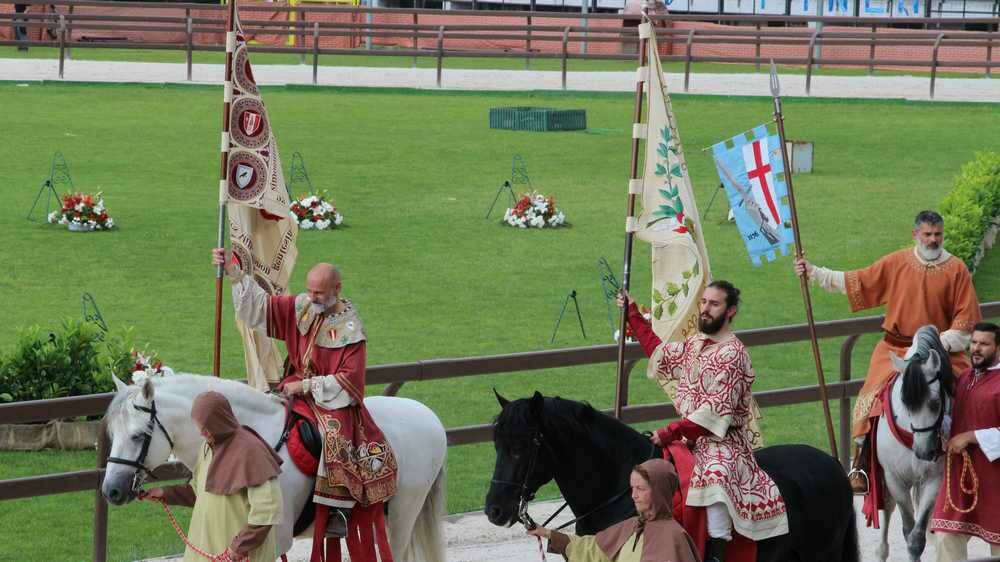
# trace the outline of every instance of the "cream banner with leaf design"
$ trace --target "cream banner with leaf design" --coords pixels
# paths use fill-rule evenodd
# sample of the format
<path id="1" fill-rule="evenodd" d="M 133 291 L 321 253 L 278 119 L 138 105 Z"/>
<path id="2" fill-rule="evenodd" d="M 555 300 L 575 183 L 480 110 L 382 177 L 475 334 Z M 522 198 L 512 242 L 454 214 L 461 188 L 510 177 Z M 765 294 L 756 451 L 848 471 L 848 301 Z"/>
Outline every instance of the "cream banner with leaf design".
<path id="1" fill-rule="evenodd" d="M 710 266 L 676 121 L 664 81 L 655 38 L 650 25 L 649 36 L 647 44 L 648 76 L 647 136 L 642 184 L 642 212 L 639 218 L 638 237 L 652 245 L 652 328 L 663 341 L 677 341 L 698 332 L 698 304 L 701 293 L 710 278 Z M 655 363 L 651 361 L 650 373 L 655 372 Z"/>

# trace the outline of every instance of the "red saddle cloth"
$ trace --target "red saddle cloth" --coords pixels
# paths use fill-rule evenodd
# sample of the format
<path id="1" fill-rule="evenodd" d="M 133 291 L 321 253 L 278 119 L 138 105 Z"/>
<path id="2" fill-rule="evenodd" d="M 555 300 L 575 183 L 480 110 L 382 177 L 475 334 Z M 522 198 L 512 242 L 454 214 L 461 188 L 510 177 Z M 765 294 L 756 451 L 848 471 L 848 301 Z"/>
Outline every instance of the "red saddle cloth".
<path id="1" fill-rule="evenodd" d="M 393 562 L 392 555 L 387 536 L 384 503 L 380 502 L 364 507 L 358 504 L 351 510 L 347 526 L 347 535 L 346 539 L 349 558 L 352 562 Z M 316 424 L 316 417 L 309 405 L 303 400 L 294 398 L 290 411 L 300 416 L 290 429 L 286 446 L 293 462 L 300 471 L 307 475 L 316 476 L 319 460 L 310 452 L 303 442 L 299 430 L 300 425 L 306 423 Z M 342 556 L 341 539 L 328 539 L 324 537 L 331 510 L 329 506 L 316 504 L 313 537 L 313 544 L 310 562 L 340 562 Z"/>
<path id="2" fill-rule="evenodd" d="M 704 561 L 708 539 L 706 507 L 686 505 L 688 491 L 695 462 L 691 451 L 681 441 L 675 441 L 663 449 L 663 458 L 673 463 L 679 476 L 680 486 L 673 499 L 674 517 L 691 537 L 699 549 L 699 557 Z M 756 558 L 756 543 L 734 531 L 732 539 L 726 549 L 725 562 L 754 562 Z"/>

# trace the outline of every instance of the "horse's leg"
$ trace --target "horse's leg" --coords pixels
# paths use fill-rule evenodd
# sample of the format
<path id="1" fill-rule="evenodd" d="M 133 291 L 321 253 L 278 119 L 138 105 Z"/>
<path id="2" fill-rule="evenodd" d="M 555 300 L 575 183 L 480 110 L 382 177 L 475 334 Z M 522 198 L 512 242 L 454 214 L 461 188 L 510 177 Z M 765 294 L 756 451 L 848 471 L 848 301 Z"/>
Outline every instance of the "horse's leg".
<path id="1" fill-rule="evenodd" d="M 277 527 L 275 531 L 276 548 L 278 553 L 286 553 L 291 549 L 294 538 L 293 533 L 294 525 L 306 502 L 310 500 L 314 486 L 313 478 L 302 473 L 289 458 L 284 447 L 280 455 L 284 461 L 283 470 L 279 477 L 280 484 L 282 489 L 283 511 L 281 523 Z"/>
<path id="2" fill-rule="evenodd" d="M 887 472 L 885 476 L 886 484 L 890 494 L 894 499 L 899 509 L 901 520 L 903 537 L 907 542 L 911 557 L 911 561 L 915 562 L 919 562 L 919 553 L 914 559 L 910 545 L 910 537 L 915 525 L 914 516 L 914 507 L 912 498 L 910 494 L 910 486 L 895 475 L 891 475 Z"/>
<path id="3" fill-rule="evenodd" d="M 888 541 L 889 525 L 895 506 L 895 502 L 891 495 L 884 498 L 883 512 L 885 516 L 883 523 L 880 530 L 880 542 L 876 552 L 878 559 L 884 562 L 888 559 L 889 551 L 889 539 Z"/>
<path id="4" fill-rule="evenodd" d="M 913 528 L 907 537 L 907 545 L 912 560 L 919 560 L 926 546 L 927 534 L 927 527 L 940 486 L 941 474 L 933 470 L 929 476 L 921 481 L 916 497 L 915 523 Z"/>

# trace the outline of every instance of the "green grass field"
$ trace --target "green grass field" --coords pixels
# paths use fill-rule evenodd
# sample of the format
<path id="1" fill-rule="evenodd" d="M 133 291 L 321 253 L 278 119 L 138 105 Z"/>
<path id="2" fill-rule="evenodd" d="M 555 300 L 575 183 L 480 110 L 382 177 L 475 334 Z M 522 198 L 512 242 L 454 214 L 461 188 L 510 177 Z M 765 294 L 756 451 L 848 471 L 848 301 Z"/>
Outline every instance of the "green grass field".
<path id="1" fill-rule="evenodd" d="M 473 93 L 351 89 L 264 88 L 265 99 L 287 167 L 295 150 L 303 153 L 316 188 L 328 189 L 346 218 L 346 228 L 331 233 L 301 232 L 294 287 L 301 287 L 308 264 L 327 259 L 343 267 L 345 295 L 354 300 L 367 325 L 370 364 L 503 353 L 610 342 L 596 261 L 603 256 L 620 269 L 632 102 L 627 94 L 551 93 Z M 81 292 L 92 292 L 110 326 L 133 325 L 139 342 L 148 342 L 175 369 L 207 374 L 211 363 L 214 271 L 207 265 L 215 237 L 220 88 L 192 87 L 0 84 L 0 103 L 9 117 L 0 151 L 4 200 L 0 238 L 5 264 L 0 270 L 0 300 L 8 304 L 0 338 L 0 349 L 10 349 L 21 325 L 56 326 L 60 318 L 79 315 Z M 910 222 L 917 211 L 935 206 L 973 151 L 1000 145 L 993 105 L 789 99 L 784 103 L 789 137 L 816 142 L 816 172 L 796 177 L 804 244 L 811 260 L 837 268 L 855 268 L 908 243 Z M 614 366 L 607 365 L 407 384 L 400 394 L 428 403 L 449 427 L 488 422 L 498 411 L 491 387 L 513 398 L 538 390 L 609 407 L 614 395 Z M 80 493 L 0 503 L 0 545 L 0 560 L 72 561 L 89 559 L 94 493 Z M 703 220 L 715 277 L 731 279 L 745 291 L 738 329 L 804 322 L 798 285 L 788 258 L 754 269 L 719 198 Z M 675 96 L 674 105 L 703 216 L 718 181 L 709 158 L 699 149 L 770 119 L 770 99 Z M 103 192 L 119 229 L 83 235 L 24 220 L 56 149 L 66 154 L 77 189 Z M 525 155 L 534 188 L 555 194 L 572 227 L 553 231 L 520 231 L 482 218 L 500 182 L 509 177 L 512 155 Z M 111 509 L 111 559 L 125 560 L 180 551 L 179 543 L 157 507 L 135 505 Z M 588 132 L 531 133 L 488 130 L 487 108 L 512 104 L 587 109 Z M 449 449 L 449 511 L 481 508 L 494 461 L 490 444 Z M 812 384 L 815 379 L 807 344 L 752 348 L 758 390 Z M 819 404 L 765 410 L 764 434 L 768 443 L 803 442 L 825 447 Z M 0 479 L 93 467 L 94 453 L 4 453 L 0 453 Z M 566 293 L 578 291 L 588 339 L 566 318 L 554 346 L 548 341 Z M 238 377 L 242 355 L 228 304 L 224 314 L 223 373 Z M 1000 255 L 992 255 L 976 276 L 982 302 L 1000 299 Z M 850 317 L 844 297 L 813 293 L 818 320 Z M 664 399 L 639 366 L 633 374 L 629 401 L 642 404 Z M 633 294 L 648 294 L 648 250 L 639 245 L 636 254 Z M 839 339 L 822 344 L 828 377 L 835 376 Z M 854 357 L 855 373 L 862 373 L 875 336 L 861 340 Z"/>
<path id="2" fill-rule="evenodd" d="M 67 65 L 73 65 L 72 60 L 153 62 L 162 63 L 186 63 L 185 51 L 97 48 L 79 46 L 71 49 Z M 360 48 L 357 55 L 321 55 L 318 60 L 319 66 L 351 66 L 408 68 L 414 66 L 414 57 L 392 55 L 392 48 L 380 48 L 377 56 L 365 54 Z M 484 57 L 446 56 L 443 61 L 443 69 L 476 69 L 525 70 L 525 58 L 514 56 L 508 58 Z M 636 65 L 634 60 L 571 60 L 566 63 L 568 71 L 633 71 Z M 690 70 L 692 74 L 767 72 L 767 65 L 758 70 L 755 65 L 693 62 Z M 302 56 L 292 53 L 257 53 L 252 56 L 255 64 L 312 65 L 312 54 Z M 19 59 L 58 59 L 59 53 L 57 48 L 42 47 L 32 48 L 27 52 L 17 51 L 15 47 L 0 47 L 0 58 Z M 814 66 L 814 75 L 861 76 L 868 74 L 866 68 L 831 66 Z M 876 76 L 930 76 L 929 68 L 914 67 L 906 70 L 892 69 L 875 69 Z M 195 51 L 191 61 L 196 64 L 224 64 L 224 52 Z M 531 70 L 561 71 L 561 59 L 532 59 L 529 64 Z M 982 73 L 963 72 L 945 68 L 939 70 L 939 77 L 982 78 Z M 416 57 L 416 68 L 436 68 L 436 56 Z M 805 66 L 780 65 L 781 74 L 806 74 Z M 680 62 L 663 63 L 665 72 L 684 73 L 684 64 Z"/>

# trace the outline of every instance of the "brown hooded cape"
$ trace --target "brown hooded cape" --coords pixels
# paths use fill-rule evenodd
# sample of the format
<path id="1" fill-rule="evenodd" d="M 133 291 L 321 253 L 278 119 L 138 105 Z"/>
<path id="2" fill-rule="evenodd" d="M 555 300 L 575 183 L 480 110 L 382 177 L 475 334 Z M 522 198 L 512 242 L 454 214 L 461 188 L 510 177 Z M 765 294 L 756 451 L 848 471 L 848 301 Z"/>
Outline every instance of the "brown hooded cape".
<path id="1" fill-rule="evenodd" d="M 260 485 L 279 475 L 281 460 L 270 447 L 253 429 L 239 424 L 227 399 L 221 393 L 210 391 L 198 395 L 194 401 L 191 415 L 196 424 L 212 437 L 212 461 L 207 474 L 205 489 L 213 494 L 228 495 L 249 487 Z"/>
<path id="2" fill-rule="evenodd" d="M 673 464 L 662 459 L 651 459 L 639 465 L 648 475 L 648 481 L 651 488 L 651 508 L 649 512 L 627 519 L 596 534 L 597 545 L 612 561 L 628 540 L 637 533 L 641 533 L 644 537 L 641 562 L 700 562 L 697 550 L 690 537 L 672 516 L 672 502 L 674 494 L 679 485 L 679 479 Z"/>

